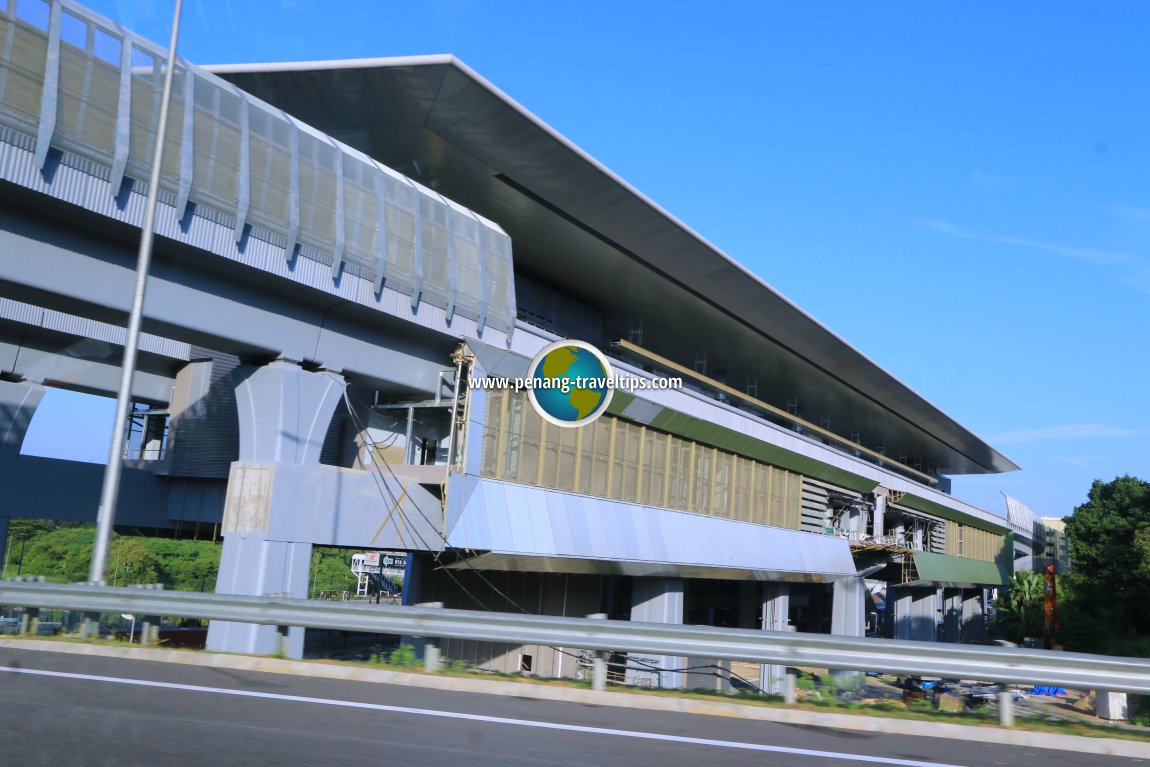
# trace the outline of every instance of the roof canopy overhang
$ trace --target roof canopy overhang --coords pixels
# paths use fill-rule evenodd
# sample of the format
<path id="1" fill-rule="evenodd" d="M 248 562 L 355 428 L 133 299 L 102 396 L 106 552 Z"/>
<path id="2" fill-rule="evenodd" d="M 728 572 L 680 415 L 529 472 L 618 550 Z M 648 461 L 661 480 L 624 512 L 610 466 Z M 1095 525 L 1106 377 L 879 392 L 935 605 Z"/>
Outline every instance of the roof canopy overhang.
<path id="1" fill-rule="evenodd" d="M 628 560 L 611 560 L 590 558 L 533 556 L 499 552 L 487 552 L 471 558 L 448 565 L 444 569 L 462 571 L 467 570 L 595 575 L 622 575 L 636 577 L 669 577 L 713 580 L 786 582 L 793 583 L 829 583 L 836 580 L 854 577 L 848 574 L 762 570 Z"/>
<path id="2" fill-rule="evenodd" d="M 501 224 L 513 238 L 516 272 L 565 292 L 601 313 L 604 337 L 625 336 L 632 322 L 642 319 L 647 347 L 667 357 L 690 363 L 685 357 L 707 350 L 712 369 L 721 369 L 734 385 L 756 378 L 760 397 L 783 407 L 796 397 L 808 420 L 827 422 L 837 434 L 858 434 L 865 445 L 936 467 L 940 474 L 991 473 L 1018 469 L 1014 463 L 938 409 L 452 56 L 429 56 L 367 60 L 214 66 L 207 68 L 302 120 Z"/>

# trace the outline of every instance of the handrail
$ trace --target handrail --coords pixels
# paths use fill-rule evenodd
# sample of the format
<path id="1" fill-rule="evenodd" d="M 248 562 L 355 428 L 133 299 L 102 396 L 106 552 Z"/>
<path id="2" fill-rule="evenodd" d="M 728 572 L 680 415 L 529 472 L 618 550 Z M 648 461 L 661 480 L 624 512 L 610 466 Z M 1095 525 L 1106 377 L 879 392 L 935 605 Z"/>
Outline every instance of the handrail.
<path id="1" fill-rule="evenodd" d="M 756 408 L 763 410 L 803 428 L 804 430 L 816 433 L 852 450 L 856 450 L 867 455 L 882 465 L 889 464 L 892 468 L 912 475 L 932 485 L 937 485 L 938 479 L 883 454 L 854 442 L 829 430 L 810 422 L 757 398 L 642 347 L 622 339 L 616 339 L 611 342 L 612 346 L 617 347 L 657 365 L 689 377 L 706 386 L 738 399 Z"/>

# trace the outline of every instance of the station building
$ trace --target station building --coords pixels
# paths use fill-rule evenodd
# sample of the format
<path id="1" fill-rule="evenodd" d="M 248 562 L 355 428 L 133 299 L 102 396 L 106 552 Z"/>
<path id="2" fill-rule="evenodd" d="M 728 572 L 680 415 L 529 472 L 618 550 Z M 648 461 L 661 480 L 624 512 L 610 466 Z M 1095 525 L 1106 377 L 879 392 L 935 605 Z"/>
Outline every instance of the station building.
<path id="1" fill-rule="evenodd" d="M 510 611 L 956 642 L 984 639 L 984 592 L 1005 582 L 1015 559 L 1009 522 L 950 495 L 950 476 L 1015 470 L 1017 466 L 457 59 L 428 57 L 210 67 L 178 61 L 162 179 L 156 258 L 134 413 L 134 446 L 117 525 L 180 534 L 207 529 L 224 540 L 218 592 L 306 596 L 312 545 L 409 551 L 406 601 Z M 79 341 L 120 342 L 165 52 L 74 4 L 51 2 L 45 16 L 0 11 L 0 39 L 10 39 L 0 71 L 0 191 L 8 206 L 0 251 L 0 397 L 11 422 L 0 457 L 8 494 L 1 517 L 95 518 L 92 469 L 19 454 L 23 431 L 47 385 L 107 393 L 110 364 Z M 679 378 L 680 387 L 614 392 L 605 413 L 583 427 L 564 427 L 544 419 L 523 391 L 468 385 L 480 378 L 530 378 L 534 356 L 564 339 L 585 342 L 604 355 L 614 373 L 653 382 Z M 492 668 L 571 676 L 576 661 L 556 649 L 452 641 L 445 654 Z M 225 651 L 269 651 L 275 636 L 261 627 L 216 623 L 208 645 Z M 645 659 L 659 684 L 678 685 L 688 658 Z"/>

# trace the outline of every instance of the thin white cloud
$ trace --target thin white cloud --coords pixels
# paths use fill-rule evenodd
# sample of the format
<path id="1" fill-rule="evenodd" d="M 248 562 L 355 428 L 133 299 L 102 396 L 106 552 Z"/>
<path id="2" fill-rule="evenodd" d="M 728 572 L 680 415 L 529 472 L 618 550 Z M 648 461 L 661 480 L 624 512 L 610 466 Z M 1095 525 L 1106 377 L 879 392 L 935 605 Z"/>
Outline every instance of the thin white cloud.
<path id="1" fill-rule="evenodd" d="M 988 441 L 992 443 L 1013 445 L 1052 440 L 1073 439 L 1118 438 L 1142 436 L 1148 432 L 1144 429 L 1131 429 L 1101 424 L 1066 424 L 1030 429 L 1022 429 L 991 436 Z"/>
<path id="2" fill-rule="evenodd" d="M 1122 204 L 1114 204 L 1107 207 L 1111 212 L 1121 217 L 1140 222 L 1150 222 L 1150 208 L 1134 206 Z"/>
<path id="3" fill-rule="evenodd" d="M 1097 266 L 1107 266 L 1141 260 L 1138 256 L 1129 253 L 1071 246 L 1012 236 L 988 235 L 959 228 L 943 220 L 935 219 L 929 219 L 916 222 L 921 226 L 927 227 L 946 235 L 962 239 L 1027 248 L 1044 251 L 1068 258 L 1079 260 Z"/>
<path id="4" fill-rule="evenodd" d="M 1013 182 L 1005 178 L 980 170 L 975 170 L 970 177 L 970 182 L 974 185 L 979 187 L 995 189 L 1002 188 L 1013 185 Z"/>
<path id="5" fill-rule="evenodd" d="M 1097 474 L 1103 473 L 1101 463 L 1107 460 L 1108 456 L 1086 456 L 1080 457 L 1054 456 L 1055 460 L 1075 466 Z"/>

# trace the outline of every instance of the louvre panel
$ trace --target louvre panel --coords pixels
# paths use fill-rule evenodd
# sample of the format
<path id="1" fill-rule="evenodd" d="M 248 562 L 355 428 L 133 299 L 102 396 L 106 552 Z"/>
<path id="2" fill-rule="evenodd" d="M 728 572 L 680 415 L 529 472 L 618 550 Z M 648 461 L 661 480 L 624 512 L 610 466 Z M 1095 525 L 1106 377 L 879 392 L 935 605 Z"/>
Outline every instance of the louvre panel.
<path id="1" fill-rule="evenodd" d="M 449 285 L 450 245 L 451 237 L 447 226 L 448 216 L 448 207 L 441 201 L 424 194 L 419 197 L 420 231 L 423 262 L 423 276 L 426 285 L 445 288 Z"/>
<path id="2" fill-rule="evenodd" d="M 947 552 L 948 540 L 948 524 L 936 524 L 931 527 L 929 549 L 930 552 L 943 554 Z"/>
<path id="3" fill-rule="evenodd" d="M 501 441 L 501 429 L 505 428 L 504 422 L 507 397 L 507 392 L 496 389 L 485 391 L 486 404 L 487 408 L 481 432 L 481 475 L 487 477 L 498 477 L 501 473 L 499 462 L 501 455 L 500 447 Z"/>
<path id="4" fill-rule="evenodd" d="M 307 256 L 328 264 L 340 259 L 388 287 L 444 308 L 450 307 L 482 325 L 510 331 L 516 315 L 510 238 L 495 226 L 357 152 L 297 122 L 203 70 L 177 60 L 159 183 L 168 191 L 197 204 L 200 215 L 236 228 L 237 242 L 244 236 L 244 224 L 259 225 L 262 238 L 308 246 Z M 60 29 L 49 32 L 47 18 L 34 22 L 13 17 L 10 3 L 0 10 L 0 46 L 10 54 L 0 61 L 0 123 L 36 141 L 39 162 L 45 163 L 47 148 L 42 141 L 94 164 L 91 173 L 105 179 L 122 170 L 131 180 L 149 180 L 166 62 L 164 50 L 75 5 L 63 9 Z M 59 54 L 58 75 L 49 78 L 46 62 L 55 49 Z M 54 89 L 56 101 L 43 99 L 45 86 Z"/>
<path id="5" fill-rule="evenodd" d="M 733 475 L 730 487 L 730 502 L 731 516 L 737 518 L 750 517 L 753 510 L 752 501 L 752 486 L 756 467 L 755 462 L 743 457 L 736 456 L 732 467 Z"/>
<path id="6" fill-rule="evenodd" d="M 113 151 L 116 122 L 116 110 L 119 86 L 118 67 L 96 58 L 87 56 L 83 50 L 67 43 L 61 42 L 59 97 L 55 139 L 62 145 L 89 159 L 99 160 Z"/>
<path id="7" fill-rule="evenodd" d="M 607 415 L 584 427 L 573 429 L 550 425 L 537 414 L 524 393 L 488 389 L 484 426 L 480 430 L 483 451 L 480 471 L 482 476 L 614 499 L 799 530 L 802 524 L 804 480 L 800 475 Z"/>
<path id="8" fill-rule="evenodd" d="M 13 35 L 13 53 L 11 58 L 0 61 L 0 102 L 3 106 L 2 118 L 6 124 L 19 130 L 30 130 L 38 123 L 44 75 L 43 66 L 47 50 L 47 36 L 43 31 L 5 16 L 0 16 L 0 33 L 5 41 Z"/>
<path id="9" fill-rule="evenodd" d="M 802 490 L 801 513 L 801 529 L 811 532 L 824 534 L 829 523 L 829 491 L 825 487 L 804 478 Z"/>

